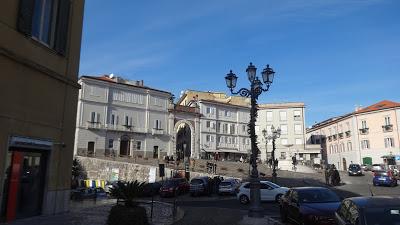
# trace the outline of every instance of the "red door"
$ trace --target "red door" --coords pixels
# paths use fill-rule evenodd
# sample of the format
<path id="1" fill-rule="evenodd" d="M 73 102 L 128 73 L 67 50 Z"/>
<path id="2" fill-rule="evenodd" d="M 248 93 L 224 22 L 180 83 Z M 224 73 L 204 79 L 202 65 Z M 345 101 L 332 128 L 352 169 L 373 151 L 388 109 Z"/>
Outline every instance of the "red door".
<path id="1" fill-rule="evenodd" d="M 9 188 L 7 204 L 7 208 L 6 221 L 9 222 L 13 220 L 15 220 L 16 216 L 17 202 L 18 192 L 19 188 L 21 171 L 22 167 L 23 157 L 23 153 L 21 152 L 13 152 L 12 158 L 11 171 L 9 184 Z"/>

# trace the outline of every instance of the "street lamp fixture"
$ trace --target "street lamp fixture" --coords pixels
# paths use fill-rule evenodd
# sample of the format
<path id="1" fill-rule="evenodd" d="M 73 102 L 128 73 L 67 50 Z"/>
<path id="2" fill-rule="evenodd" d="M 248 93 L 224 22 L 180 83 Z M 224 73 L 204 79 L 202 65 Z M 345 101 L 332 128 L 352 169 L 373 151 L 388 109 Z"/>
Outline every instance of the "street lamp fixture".
<path id="1" fill-rule="evenodd" d="M 277 175 L 276 170 L 275 155 L 276 146 L 275 144 L 275 140 L 279 138 L 281 134 L 281 129 L 278 127 L 276 130 L 274 126 L 271 126 L 271 135 L 267 135 L 267 130 L 263 129 L 262 134 L 263 132 L 263 136 L 267 143 L 270 140 L 272 140 L 273 149 L 272 152 L 272 166 L 273 164 L 272 180 L 274 182 L 276 182 Z"/>
<path id="2" fill-rule="evenodd" d="M 251 205 L 248 213 L 249 217 L 263 217 L 260 195 L 260 186 L 259 173 L 257 167 L 257 158 L 259 151 L 257 144 L 257 137 L 255 133 L 255 124 L 257 116 L 258 107 L 257 106 L 257 100 L 259 96 L 262 92 L 267 92 L 271 84 L 272 84 L 275 72 L 268 65 L 261 73 L 262 77 L 262 81 L 257 77 L 256 72 L 257 68 L 251 63 L 246 70 L 248 78 L 250 82 L 250 89 L 244 88 L 240 88 L 237 92 L 233 91 L 236 86 L 238 77 L 231 70 L 225 77 L 226 84 L 230 91 L 234 95 L 239 95 L 243 97 L 250 97 L 251 101 L 250 120 L 248 125 L 249 129 L 249 133 L 251 140 L 251 153 L 250 162 L 252 169 L 250 175 L 250 197 Z"/>

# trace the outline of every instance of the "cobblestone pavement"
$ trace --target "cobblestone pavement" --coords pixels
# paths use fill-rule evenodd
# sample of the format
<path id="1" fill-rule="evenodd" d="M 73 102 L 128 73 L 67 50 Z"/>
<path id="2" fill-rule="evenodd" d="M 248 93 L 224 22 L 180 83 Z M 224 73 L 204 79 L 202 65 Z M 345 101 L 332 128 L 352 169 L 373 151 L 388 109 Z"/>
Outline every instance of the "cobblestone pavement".
<path id="1" fill-rule="evenodd" d="M 106 225 L 107 217 L 111 208 L 115 204 L 116 200 L 106 200 L 102 201 L 90 201 L 72 202 L 70 212 L 62 214 L 47 216 L 40 216 L 14 221 L 9 225 Z M 172 212 L 172 205 L 164 203 L 155 202 L 153 209 L 153 219 L 149 218 L 149 220 L 150 224 L 157 225 L 167 225 L 173 223 Z M 147 202 L 142 202 L 141 205 L 146 208 L 148 218 L 151 213 L 151 205 Z"/>

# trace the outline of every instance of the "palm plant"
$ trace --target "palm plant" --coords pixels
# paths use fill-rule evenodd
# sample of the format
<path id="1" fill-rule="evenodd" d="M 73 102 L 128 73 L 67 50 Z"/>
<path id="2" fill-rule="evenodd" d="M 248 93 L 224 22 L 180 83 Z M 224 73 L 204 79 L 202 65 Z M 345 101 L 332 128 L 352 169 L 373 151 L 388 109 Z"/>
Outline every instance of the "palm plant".
<path id="1" fill-rule="evenodd" d="M 121 199 L 125 202 L 125 206 L 128 207 L 133 207 L 137 206 L 137 204 L 134 200 L 139 197 L 142 196 L 145 183 L 146 182 L 141 182 L 136 181 L 132 182 L 128 182 L 126 183 L 122 182 L 118 182 L 116 186 L 110 189 L 110 195 L 114 197 L 118 199 L 118 200 Z"/>

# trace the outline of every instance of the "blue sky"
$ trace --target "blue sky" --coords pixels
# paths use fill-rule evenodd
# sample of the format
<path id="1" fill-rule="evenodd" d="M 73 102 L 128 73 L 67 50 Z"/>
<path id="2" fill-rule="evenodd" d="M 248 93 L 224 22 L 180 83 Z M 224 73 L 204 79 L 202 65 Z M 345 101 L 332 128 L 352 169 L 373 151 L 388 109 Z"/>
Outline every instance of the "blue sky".
<path id="1" fill-rule="evenodd" d="M 224 77 L 231 69 L 239 76 L 238 87 L 248 87 L 245 70 L 250 61 L 256 65 L 259 73 L 268 63 L 276 72 L 275 79 L 270 91 L 260 96 L 260 102 L 287 102 L 300 101 L 306 104 L 306 121 L 307 125 L 354 110 L 355 105 L 367 106 L 384 99 L 400 102 L 399 88 L 400 80 L 400 0 L 282 0 L 278 1 L 266 0 L 241 1 L 237 0 L 212 0 L 192 1 L 184 0 L 122 1 L 86 0 L 80 71 L 80 75 L 114 74 L 131 79 L 144 80 L 145 85 L 169 91 L 178 96 L 181 90 L 189 89 L 207 91 L 228 91 L 225 85 Z"/>

